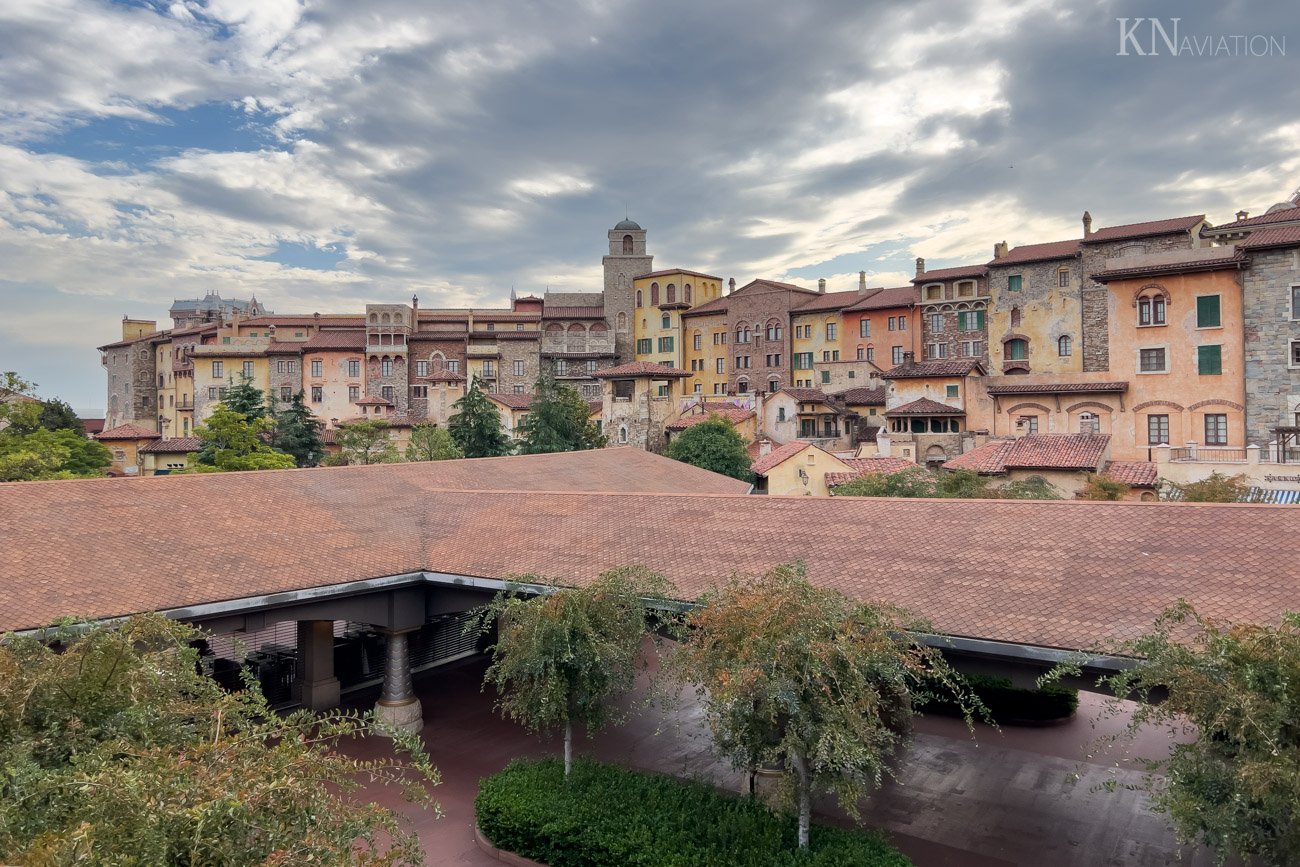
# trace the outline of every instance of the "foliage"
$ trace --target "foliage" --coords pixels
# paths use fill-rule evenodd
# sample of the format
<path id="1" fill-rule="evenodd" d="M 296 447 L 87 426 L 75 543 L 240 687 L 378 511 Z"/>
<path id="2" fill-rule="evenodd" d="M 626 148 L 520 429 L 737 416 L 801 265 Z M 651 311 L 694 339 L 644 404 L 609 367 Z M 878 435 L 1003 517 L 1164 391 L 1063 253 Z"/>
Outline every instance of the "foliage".
<path id="1" fill-rule="evenodd" d="M 1242 501 L 1249 491 L 1249 483 L 1245 475 L 1226 476 L 1218 472 L 1213 472 L 1206 478 L 1200 481 L 1183 484 L 1171 483 L 1172 488 L 1181 493 L 1180 499 L 1185 502 L 1222 503 L 1234 503 Z"/>
<path id="2" fill-rule="evenodd" d="M 869 473 L 831 489 L 832 496 L 852 496 L 918 498 L 1006 499 L 1056 500 L 1061 498 L 1056 489 L 1041 476 L 1032 476 L 993 487 L 989 478 L 968 470 L 946 470 L 934 471 L 917 466 L 892 473 Z"/>
<path id="3" fill-rule="evenodd" d="M 467 393 L 452 406 L 457 411 L 448 419 L 448 430 L 466 458 L 489 457 L 511 454 L 512 448 L 509 438 L 503 429 L 499 411 L 480 389 L 477 378 L 471 381 Z"/>
<path id="4" fill-rule="evenodd" d="M 475 803 L 477 823 L 487 838 L 500 848 L 558 867 L 592 867 L 596 865 L 632 865 L 636 867 L 711 867 L 722 864 L 773 867 L 903 867 L 911 863 L 877 835 L 814 825 L 809 853 L 796 848 L 794 823 L 751 800 L 727 795 L 702 782 L 684 782 L 668 776 L 579 761 L 567 779 L 558 760 L 537 761 L 516 760 L 503 771 L 483 780 Z"/>
<path id="5" fill-rule="evenodd" d="M 85 437 L 85 427 L 83 422 L 66 402 L 57 398 L 42 401 L 38 422 L 40 427 L 48 431 L 68 430 Z"/>
<path id="6" fill-rule="evenodd" d="M 0 431 L 0 481 L 23 481 L 103 476 L 103 471 L 112 461 L 111 452 L 102 444 L 72 430 L 51 430 L 39 429 L 25 435 L 17 433 L 12 427 Z"/>
<path id="7" fill-rule="evenodd" d="M 306 405 L 303 390 L 298 390 L 285 408 L 275 413 L 271 444 L 276 449 L 292 456 L 297 467 L 317 466 L 324 454 L 322 435 L 323 425 Z"/>
<path id="8" fill-rule="evenodd" d="M 1078 705 L 1078 690 L 1057 684 L 1048 684 L 1040 688 L 1016 688 L 1009 678 L 975 675 L 963 675 L 965 682 L 985 706 L 993 720 L 1000 724 L 1014 724 L 1022 722 L 1041 722 L 1068 719 L 1076 713 Z M 953 701 L 938 700 L 926 705 L 926 712 L 948 715 L 962 715 L 962 708 Z"/>
<path id="9" fill-rule="evenodd" d="M 1168 758 L 1146 761 L 1145 787 L 1152 795 L 1154 808 L 1167 813 L 1181 837 L 1206 843 L 1225 857 L 1258 855 L 1274 865 L 1300 862 L 1300 683 L 1300 613 L 1288 612 L 1278 625 L 1260 626 L 1228 623 L 1202 616 L 1182 600 L 1161 614 L 1150 633 L 1121 645 L 1118 652 L 1141 659 L 1135 667 L 1105 679 L 1113 693 L 1112 710 L 1126 697 L 1138 702 L 1125 732 L 1131 736 L 1150 724 L 1196 737 L 1193 741 L 1174 740 Z"/>
<path id="10" fill-rule="evenodd" d="M 1042 476 L 1032 475 L 1025 478 L 1005 483 L 994 490 L 993 496 L 1000 499 L 1029 500 L 1058 500 L 1062 499 L 1059 491 Z"/>
<path id="11" fill-rule="evenodd" d="M 334 430 L 335 441 L 340 447 L 341 464 L 349 465 L 363 465 L 401 462 L 402 457 L 390 436 L 388 422 L 378 419 L 339 423 Z"/>
<path id="12" fill-rule="evenodd" d="M 406 461 L 436 461 L 461 458 L 465 456 L 447 430 L 430 423 L 415 425 L 412 429 L 405 455 Z"/>
<path id="13" fill-rule="evenodd" d="M 520 425 L 521 438 L 520 452 L 526 454 L 565 452 L 601 448 L 606 444 L 595 423 L 590 420 L 591 410 L 586 400 L 570 385 L 557 383 L 548 373 L 542 373 L 534 387 L 534 393 L 527 417 Z"/>
<path id="14" fill-rule="evenodd" d="M 250 421 L 254 421 L 271 416 L 270 410 L 267 399 L 263 392 L 252 384 L 252 378 L 241 374 L 240 382 L 229 387 L 226 394 L 221 400 L 222 404 L 243 416 Z"/>
<path id="15" fill-rule="evenodd" d="M 997 494 L 990 486 L 989 478 L 969 470 L 959 469 L 939 473 L 934 496 L 946 498 L 977 499 L 995 498 Z"/>
<path id="16" fill-rule="evenodd" d="M 800 846 L 807 847 L 813 790 L 832 790 L 845 810 L 856 816 L 856 803 L 889 772 L 887 761 L 909 741 L 913 707 L 941 694 L 953 698 L 969 713 L 980 707 L 962 680 L 945 662 L 939 650 L 921 643 L 912 634 L 928 625 L 900 608 L 881 604 L 860 604 L 833 590 L 816 588 L 807 581 L 803 564 L 779 566 L 757 580 L 738 577 L 705 597 L 688 618 L 689 634 L 674 660 L 680 677 L 696 685 L 718 748 L 740 769 L 777 765 L 782 770 L 782 801 L 797 806 Z"/>
<path id="17" fill-rule="evenodd" d="M 937 496 L 937 479 L 936 474 L 918 466 L 893 473 L 868 473 L 847 483 L 833 488 L 831 492 L 833 496 L 899 497 L 913 498 L 932 497 Z"/>
<path id="18" fill-rule="evenodd" d="M 653 623 L 645 601 L 666 597 L 670 584 L 661 576 L 639 567 L 625 567 L 605 572 L 584 588 L 557 588 L 541 595 L 527 597 L 516 591 L 503 592 L 476 612 L 480 629 L 485 632 L 497 623 L 497 640 L 490 650 L 492 661 L 484 680 L 496 686 L 500 695 L 497 706 L 503 714 L 537 732 L 563 728 L 566 772 L 571 765 L 573 722 L 584 723 L 589 735 L 620 718 L 610 701 L 633 687 L 641 643 Z M 536 576 L 524 576 L 516 580 L 529 584 L 546 583 Z"/>
<path id="19" fill-rule="evenodd" d="M 293 468 L 297 464 L 292 456 L 272 449 L 266 442 L 273 428 L 273 420 L 263 417 L 251 420 L 223 403 L 219 403 L 204 424 L 196 427 L 194 433 L 202 442 L 195 463 L 222 471 Z"/>
<path id="20" fill-rule="evenodd" d="M 149 614 L 115 625 L 84 625 L 84 632 L 67 627 L 41 637 L 6 636 L 0 654 L 0 862 L 31 865 L 285 865 L 305 863 L 328 865 L 419 863 L 419 843 L 390 810 L 351 795 L 365 780 L 400 785 L 408 797 L 429 805 L 428 785 L 439 781 L 417 738 L 403 735 L 397 741 L 410 759 L 352 760 L 337 750 L 340 742 L 374 733 L 376 723 L 353 714 L 296 712 L 281 716 L 270 709 L 251 679 L 242 692 L 227 693 L 199 671 L 195 629 Z"/>
<path id="21" fill-rule="evenodd" d="M 1076 499 L 1100 501 L 1117 501 L 1122 500 L 1129 490 L 1129 486 L 1123 482 L 1103 474 L 1089 475 L 1086 485 L 1075 495 Z"/>
<path id="22" fill-rule="evenodd" d="M 744 440 L 731 422 L 724 417 L 714 414 L 705 421 L 695 424 L 677 435 L 669 445 L 666 453 L 667 457 L 744 481 L 750 481 L 753 477 L 750 468 L 752 462 Z"/>

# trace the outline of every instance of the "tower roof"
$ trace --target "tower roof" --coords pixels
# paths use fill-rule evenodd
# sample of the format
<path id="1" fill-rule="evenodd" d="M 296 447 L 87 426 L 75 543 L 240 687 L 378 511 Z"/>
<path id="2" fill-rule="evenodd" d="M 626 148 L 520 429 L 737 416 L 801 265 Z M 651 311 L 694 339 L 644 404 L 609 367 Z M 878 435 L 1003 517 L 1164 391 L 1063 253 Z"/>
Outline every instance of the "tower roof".
<path id="1" fill-rule="evenodd" d="M 614 227 L 615 230 L 624 230 L 641 231 L 642 227 L 634 221 L 625 218 L 625 219 L 618 222 Z"/>

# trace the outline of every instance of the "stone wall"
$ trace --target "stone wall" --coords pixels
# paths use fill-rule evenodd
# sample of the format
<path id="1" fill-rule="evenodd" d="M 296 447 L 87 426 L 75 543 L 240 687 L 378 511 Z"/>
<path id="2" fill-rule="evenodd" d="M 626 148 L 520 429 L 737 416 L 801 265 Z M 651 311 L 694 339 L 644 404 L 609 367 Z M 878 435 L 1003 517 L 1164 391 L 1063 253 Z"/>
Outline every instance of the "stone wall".
<path id="1" fill-rule="evenodd" d="M 107 380 L 106 429 L 124 424 L 132 423 L 157 431 L 157 407 L 155 403 L 157 367 L 151 345 L 147 340 L 126 346 L 110 348 L 104 351 L 104 364 Z"/>
<path id="2" fill-rule="evenodd" d="M 947 359 L 974 357 L 987 364 L 989 359 L 989 336 L 988 317 L 989 295 L 988 282 L 984 279 L 964 278 L 960 280 L 939 281 L 923 284 L 920 288 L 919 310 L 921 317 L 922 339 L 917 356 L 918 360 L 932 360 L 932 345 L 944 344 Z M 959 331 L 958 312 L 986 310 L 985 328 L 969 331 Z M 962 352 L 962 342 L 979 341 L 981 351 L 971 357 Z M 937 313 L 943 315 L 943 327 L 937 331 L 932 327 L 931 316 Z M 967 286 L 974 282 L 973 294 L 960 295 L 956 284 Z M 886 369 L 891 365 L 884 363 Z"/>
<path id="3" fill-rule="evenodd" d="M 1072 257 L 1041 262 L 989 266 L 989 274 L 992 296 L 988 320 L 990 374 L 996 376 L 1012 368 L 1018 373 L 1026 372 L 1035 373 L 1073 373 L 1082 370 L 1086 330 L 1081 295 L 1083 268 L 1080 259 Z M 1021 364 L 1009 363 L 1005 351 L 1005 342 L 1013 337 L 1025 338 L 1029 344 L 1029 356 Z M 1071 339 L 1070 356 L 1059 355 L 1059 339 L 1066 335 Z M 1014 292 L 1007 289 L 1008 276 L 1021 275 L 1021 290 Z M 1060 287 L 1061 268 L 1067 269 L 1067 287 Z M 1106 328 L 1106 304 L 1101 304 L 1101 328 Z M 1102 293 L 1108 298 L 1108 290 L 1102 285 Z"/>
<path id="4" fill-rule="evenodd" d="M 1272 429 L 1280 425 L 1296 425 L 1296 413 L 1300 412 L 1300 369 L 1290 367 L 1290 342 L 1300 339 L 1300 321 L 1291 320 L 1291 286 L 1300 283 L 1300 248 L 1283 248 L 1250 253 L 1250 267 L 1243 274 L 1244 321 L 1243 325 L 1246 407 L 1246 442 L 1264 445 L 1273 439 Z"/>
<path id="5" fill-rule="evenodd" d="M 736 395 L 742 393 L 739 383 L 742 378 L 747 381 L 749 391 L 773 391 L 769 384 L 775 379 L 778 389 L 792 385 L 792 331 L 789 312 L 796 304 L 808 302 L 810 294 L 763 284 L 758 284 L 729 295 L 727 319 L 730 336 L 728 360 L 726 366 L 728 373 L 728 390 Z M 774 317 L 782 324 L 782 338 L 771 341 L 765 339 L 761 326 Z M 735 330 L 743 324 L 751 329 L 750 343 L 740 344 L 735 343 Z M 766 360 L 768 355 L 781 355 L 781 365 L 767 365 Z M 738 368 L 736 362 L 737 356 L 749 358 L 749 368 Z"/>

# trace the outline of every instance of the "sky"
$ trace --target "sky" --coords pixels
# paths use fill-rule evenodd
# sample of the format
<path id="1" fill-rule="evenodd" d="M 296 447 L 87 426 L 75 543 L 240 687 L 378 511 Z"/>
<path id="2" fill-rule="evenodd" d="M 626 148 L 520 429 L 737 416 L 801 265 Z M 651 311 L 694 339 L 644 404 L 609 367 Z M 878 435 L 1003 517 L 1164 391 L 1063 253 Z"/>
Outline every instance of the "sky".
<path id="1" fill-rule="evenodd" d="M 988 260 L 995 242 L 1030 243 L 1079 237 L 1085 208 L 1097 227 L 1194 213 L 1225 223 L 1241 207 L 1259 214 L 1300 184 L 1300 22 L 1293 0 L 1057 3 L 1028 0 L 919 0 L 915 2 L 720 0 L 537 0 L 26 0 L 0 5 L 0 367 L 16 371 L 79 408 L 102 408 L 105 380 L 95 347 L 118 338 L 123 315 L 166 322 L 171 300 L 205 295 L 258 299 L 275 313 L 356 311 L 369 302 L 404 302 L 417 293 L 423 306 L 503 305 L 511 292 L 599 291 L 607 230 L 627 215 L 646 228 L 656 267 L 685 267 L 746 281 L 759 277 L 851 290 L 866 270 L 870 286 L 906 283 L 920 255 L 931 268 Z"/>

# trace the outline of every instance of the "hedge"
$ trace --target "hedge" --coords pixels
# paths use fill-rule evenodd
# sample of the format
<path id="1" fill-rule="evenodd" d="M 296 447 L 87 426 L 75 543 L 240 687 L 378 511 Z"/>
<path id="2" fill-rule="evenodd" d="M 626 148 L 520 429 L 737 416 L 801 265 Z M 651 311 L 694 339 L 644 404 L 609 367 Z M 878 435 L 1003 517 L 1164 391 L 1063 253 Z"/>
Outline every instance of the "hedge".
<path id="1" fill-rule="evenodd" d="M 775 813 L 751 799 L 726 795 L 705 784 L 576 759 L 569 779 L 564 779 L 562 763 L 555 759 L 512 762 L 504 771 L 483 780 L 475 804 L 478 824 L 485 837 L 499 848 L 557 867 L 706 867 L 740 863 L 749 867 L 908 867 L 911 862 L 876 834 L 813 825 L 808 853 L 797 850 L 795 818 Z"/>
<path id="2" fill-rule="evenodd" d="M 1048 722 L 1068 719 L 1074 715 L 1078 706 L 1078 690 L 1058 685 L 1049 685 L 1040 689 L 1016 688 L 1008 678 L 966 674 L 965 680 L 989 710 L 995 722 L 1002 724 Z M 954 703 L 933 700 L 922 707 L 922 712 L 961 716 L 961 709 Z"/>

